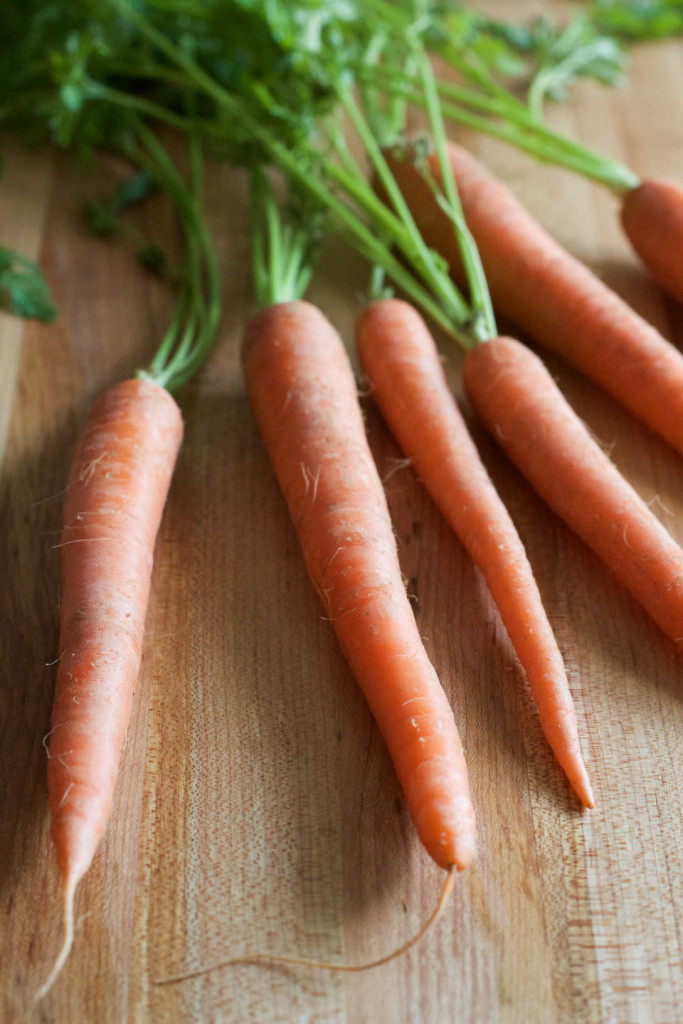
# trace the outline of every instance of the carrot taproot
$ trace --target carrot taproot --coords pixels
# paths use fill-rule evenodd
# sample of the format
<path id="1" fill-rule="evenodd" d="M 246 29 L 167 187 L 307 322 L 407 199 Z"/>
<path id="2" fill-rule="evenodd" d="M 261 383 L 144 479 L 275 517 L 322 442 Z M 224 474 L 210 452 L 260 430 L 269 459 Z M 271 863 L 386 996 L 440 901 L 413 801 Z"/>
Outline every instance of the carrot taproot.
<path id="1" fill-rule="evenodd" d="M 652 178 L 644 180 L 624 193 L 620 213 L 622 226 L 632 245 L 653 276 L 668 293 L 683 304 L 683 187 L 677 182 L 664 178 Z"/>
<path id="2" fill-rule="evenodd" d="M 492 435 L 546 503 L 576 532 L 611 570 L 673 642 L 683 643 L 683 551 L 591 436 L 560 391 L 544 364 L 530 349 L 512 338 L 500 337 L 475 345 L 466 355 L 463 365 L 463 380 L 467 396 Z"/>
<path id="3" fill-rule="evenodd" d="M 448 145 L 448 157 L 455 176 L 466 220 L 478 247 L 495 307 L 531 336 L 579 368 L 676 449 L 683 454 L 683 355 L 588 269 L 548 235 L 505 186 L 464 149 L 452 143 Z M 457 279 L 462 279 L 461 259 L 456 237 L 427 180 L 409 160 L 389 155 L 390 165 L 426 242 L 445 257 Z M 438 162 L 434 154 L 429 160 L 430 173 L 439 180 Z"/>
<path id="4" fill-rule="evenodd" d="M 442 867 L 467 868 L 475 853 L 475 825 L 464 756 L 451 708 L 421 640 L 402 580 L 395 541 L 383 488 L 367 444 L 353 373 L 341 339 L 319 310 L 301 299 L 271 306 L 254 315 L 247 326 L 242 347 L 245 378 L 255 418 L 298 534 L 307 570 L 387 745 L 419 837 L 432 858 Z"/>
<path id="5" fill-rule="evenodd" d="M 65 940 L 53 970 L 36 997 L 44 997 L 63 967 L 73 940 L 73 905 L 75 889 L 90 866 L 110 816 L 120 756 L 129 723 L 139 669 L 156 538 L 183 432 L 182 419 L 177 403 L 165 389 L 151 380 L 131 379 L 118 384 L 102 395 L 91 411 L 75 453 L 65 495 L 60 551 L 62 572 L 58 669 L 49 740 L 47 774 L 53 838 L 62 879 L 65 904 Z"/>
<path id="6" fill-rule="evenodd" d="M 573 703 L 561 654 L 546 615 L 527 555 L 514 523 L 490 479 L 448 385 L 433 337 L 417 310 L 398 299 L 381 299 L 370 304 L 356 322 L 356 342 L 359 358 L 375 400 L 402 449 L 409 458 L 427 490 L 483 574 L 524 670 L 539 711 L 541 724 L 553 752 L 585 807 L 592 807 L 595 801 L 581 752 Z"/>
<path id="7" fill-rule="evenodd" d="M 446 907 L 454 886 L 457 872 L 457 865 L 453 864 L 448 867 L 436 905 L 416 933 L 403 943 L 386 954 L 367 962 L 351 964 L 287 955 L 257 952 L 222 959 L 208 965 L 186 970 L 155 980 L 154 984 L 158 986 L 166 986 L 195 979 L 229 966 L 252 964 L 302 966 L 325 970 L 335 973 L 360 973 L 386 964 L 395 960 L 414 947 L 430 932 Z"/>

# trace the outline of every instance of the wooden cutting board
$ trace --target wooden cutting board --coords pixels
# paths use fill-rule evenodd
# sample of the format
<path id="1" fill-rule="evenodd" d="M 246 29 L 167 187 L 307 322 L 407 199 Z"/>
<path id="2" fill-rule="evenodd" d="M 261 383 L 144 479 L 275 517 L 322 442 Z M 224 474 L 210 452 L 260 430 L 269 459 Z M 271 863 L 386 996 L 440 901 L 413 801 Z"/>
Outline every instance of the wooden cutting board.
<path id="1" fill-rule="evenodd" d="M 683 666 L 680 655 L 580 542 L 545 508 L 475 423 L 472 432 L 526 543 L 567 666 L 597 801 L 593 812 L 580 811 L 545 743 L 526 684 L 481 578 L 435 510 L 368 400 L 363 399 L 372 446 L 386 483 L 404 570 L 420 629 L 452 703 L 464 740 L 479 825 L 480 853 L 434 933 L 401 960 L 366 974 L 335 976 L 313 970 L 235 966 L 182 985 L 157 987 L 156 979 L 255 948 L 355 962 L 380 955 L 410 936 L 433 907 L 443 877 L 420 849 L 382 742 L 306 578 L 293 530 L 252 421 L 239 371 L 238 347 L 251 300 L 244 178 L 227 168 L 212 169 L 206 208 L 222 261 L 225 310 L 218 349 L 200 380 L 182 394 L 186 437 L 158 544 L 143 666 L 110 827 L 91 871 L 78 892 L 76 946 L 62 978 L 31 1018 L 27 1008 L 60 942 L 59 882 L 49 837 L 44 752 L 57 655 L 59 503 L 79 427 L 96 394 L 150 358 L 170 313 L 171 296 L 122 248 L 87 237 L 78 214 L 83 197 L 104 194 L 121 168 L 109 163 L 90 179 L 63 156 L 51 157 L 10 149 L 0 195 L 0 239 L 41 259 L 61 312 L 53 327 L 0 318 L 0 539 L 2 651 L 0 697 L 0 1020 L 69 1023 L 338 1024 L 675 1024 L 683 1019 L 682 910 Z M 683 312 L 648 280 L 620 235 L 614 201 L 598 188 L 485 140 L 471 143 L 553 233 L 677 343 L 683 340 Z M 641 48 L 632 60 L 630 84 L 616 91 L 585 85 L 553 116 L 557 124 L 645 173 L 664 172 L 683 181 L 683 42 Z M 547 359 L 567 397 L 675 537 L 683 543 L 683 461 L 610 399 L 557 360 Z M 350 343 L 367 270 L 358 258 L 332 243 L 311 293 Z M 138 218 L 141 228 L 164 239 L 174 236 L 164 204 L 151 202 Z M 458 395 L 458 356 L 444 348 Z"/>

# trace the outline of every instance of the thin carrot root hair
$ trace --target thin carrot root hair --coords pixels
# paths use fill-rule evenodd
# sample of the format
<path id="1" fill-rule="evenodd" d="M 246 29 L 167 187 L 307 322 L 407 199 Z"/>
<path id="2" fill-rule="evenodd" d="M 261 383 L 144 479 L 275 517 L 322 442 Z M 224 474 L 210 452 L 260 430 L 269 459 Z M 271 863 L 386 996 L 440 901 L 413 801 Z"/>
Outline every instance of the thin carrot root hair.
<path id="1" fill-rule="evenodd" d="M 36 993 L 34 999 L 34 1005 L 41 1001 L 48 993 L 58 978 L 67 961 L 73 946 L 75 933 L 74 916 L 75 893 L 78 881 L 75 877 L 65 881 L 63 893 L 63 923 L 64 937 L 63 942 L 49 976 Z"/>
<path id="2" fill-rule="evenodd" d="M 458 869 L 454 863 L 446 871 L 446 876 L 436 905 L 429 916 L 422 924 L 417 932 L 394 950 L 374 960 L 358 964 L 346 964 L 329 961 L 279 954 L 257 952 L 236 957 L 226 958 L 211 965 L 180 973 L 154 981 L 155 986 L 163 986 L 183 982 L 204 976 L 213 971 L 240 964 L 282 965 L 299 966 L 339 973 L 358 973 L 384 965 L 398 958 L 418 944 L 433 928 L 446 907 L 453 890 Z"/>

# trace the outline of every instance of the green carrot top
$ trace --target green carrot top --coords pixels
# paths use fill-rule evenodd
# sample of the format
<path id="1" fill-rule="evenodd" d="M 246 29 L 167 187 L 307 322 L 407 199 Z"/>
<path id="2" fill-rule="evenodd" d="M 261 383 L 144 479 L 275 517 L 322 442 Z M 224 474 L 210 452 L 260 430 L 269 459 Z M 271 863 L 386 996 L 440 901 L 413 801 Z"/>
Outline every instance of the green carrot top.
<path id="1" fill-rule="evenodd" d="M 339 233 L 449 334 L 468 347 L 497 333 L 490 298 L 476 248 L 465 223 L 445 151 L 444 117 L 486 129 L 547 159 L 563 160 L 623 191 L 638 181 L 629 170 L 555 134 L 541 119 L 544 97 L 558 95 L 581 74 L 612 81 L 620 69 L 620 51 L 585 20 L 553 34 L 547 26 L 521 27 L 486 19 L 460 6 L 451 8 L 425 0 L 338 0 L 292 5 L 281 0 L 69 0 L 31 1 L 0 13 L 0 29 L 11 43 L 0 61 L 0 125 L 30 124 L 30 130 L 89 159 L 99 148 L 115 148 L 154 177 L 175 205 L 186 241 L 175 316 L 147 373 L 172 390 L 182 385 L 199 367 L 212 347 L 220 311 L 220 291 L 215 258 L 201 214 L 201 152 L 205 151 L 261 175 L 270 166 L 286 177 L 293 192 L 324 214 L 325 227 Z M 429 181 L 458 238 L 468 285 L 468 298 L 455 286 L 442 259 L 425 245 L 387 166 L 383 150 L 402 141 L 407 102 L 425 109 L 438 159 L 441 182 Z M 299 235 L 277 234 L 271 203 L 255 176 L 254 203 L 263 202 L 274 245 L 255 247 L 259 301 L 298 292 L 306 281 L 309 223 Z M 185 137 L 191 170 L 188 185 L 158 139 L 161 126 Z M 521 68 L 532 75 L 527 102 L 517 97 L 500 80 Z M 460 81 L 437 81 L 427 56 L 431 51 L 450 63 Z M 367 179 L 368 165 L 383 199 Z"/>

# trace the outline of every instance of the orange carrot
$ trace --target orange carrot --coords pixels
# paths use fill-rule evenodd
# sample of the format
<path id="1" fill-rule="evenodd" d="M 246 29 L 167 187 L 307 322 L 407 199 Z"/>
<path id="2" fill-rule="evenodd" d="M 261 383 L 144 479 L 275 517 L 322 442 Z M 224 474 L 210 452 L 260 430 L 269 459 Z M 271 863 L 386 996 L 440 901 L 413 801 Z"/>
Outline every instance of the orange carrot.
<path id="1" fill-rule="evenodd" d="M 667 292 L 683 304 L 683 187 L 676 182 L 662 178 L 645 180 L 624 194 L 621 209 L 621 221 L 629 240 L 650 271 Z"/>
<path id="2" fill-rule="evenodd" d="M 435 344 L 422 318 L 413 307 L 399 300 L 382 300 L 372 303 L 357 321 L 356 340 L 360 361 L 371 385 L 373 396 L 392 431 L 431 496 L 482 571 L 522 665 L 539 709 L 542 728 L 555 754 L 584 806 L 593 807 L 593 795 L 580 748 L 572 699 L 559 649 L 543 608 L 535 579 L 520 537 L 485 468 L 449 389 Z"/>
<path id="3" fill-rule="evenodd" d="M 42 999 L 66 961 L 73 938 L 73 903 L 76 886 L 89 868 L 111 812 L 120 753 L 125 740 L 140 663 L 155 541 L 183 431 L 181 413 L 166 389 L 149 380 L 132 379 L 116 385 L 99 399 L 91 413 L 73 459 L 64 505 L 61 550 L 62 573 L 59 662 L 49 744 L 48 779 L 53 838 L 63 882 L 66 938 L 52 973 L 37 996 Z"/>
<path id="4" fill-rule="evenodd" d="M 577 260 L 560 247 L 523 208 L 509 190 L 463 149 L 452 144 L 447 147 L 467 222 L 479 249 L 495 307 L 537 340 L 564 357 L 621 402 L 679 451 L 683 452 L 683 355 Z M 425 240 L 447 259 L 456 277 L 462 277 L 458 243 L 450 222 L 438 205 L 430 186 L 413 164 L 390 157 L 391 166 Z M 430 161 L 431 174 L 439 178 L 438 162 L 434 156 Z"/>
<path id="5" fill-rule="evenodd" d="M 683 642 L 683 551 L 591 437 L 585 426 L 569 406 L 540 359 L 518 341 L 503 337 L 475 345 L 467 354 L 463 368 L 463 380 L 469 400 L 489 430 L 543 499 L 589 545 L 673 641 Z"/>
<path id="6" fill-rule="evenodd" d="M 441 867 L 464 869 L 471 863 L 475 848 L 475 828 L 464 757 L 450 705 L 424 649 L 402 581 L 395 542 L 383 489 L 368 447 L 351 367 L 340 338 L 320 312 L 303 300 L 273 305 L 254 316 L 246 329 L 243 347 L 245 377 L 255 417 L 299 537 L 306 566 L 342 647 L 387 744 L 413 820 L 424 847 Z"/>

